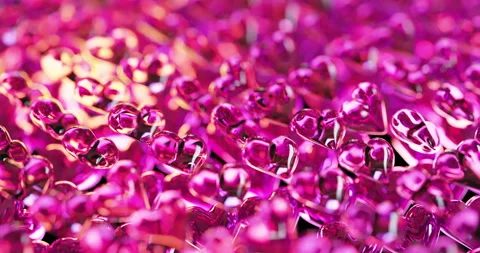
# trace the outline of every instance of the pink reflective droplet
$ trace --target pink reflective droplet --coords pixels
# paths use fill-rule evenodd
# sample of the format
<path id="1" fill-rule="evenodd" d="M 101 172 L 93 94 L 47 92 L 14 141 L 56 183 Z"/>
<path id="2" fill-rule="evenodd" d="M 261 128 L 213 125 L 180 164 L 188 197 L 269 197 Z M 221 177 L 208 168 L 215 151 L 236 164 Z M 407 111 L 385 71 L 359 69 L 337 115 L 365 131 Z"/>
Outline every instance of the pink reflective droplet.
<path id="1" fill-rule="evenodd" d="M 480 172 L 479 167 L 480 161 L 480 141 L 473 139 L 467 139 L 462 142 L 458 145 L 456 155 L 457 153 L 458 160 L 463 169 L 463 173 L 465 173 L 464 180 L 468 184 L 478 188 L 480 183 Z"/>
<path id="2" fill-rule="evenodd" d="M 352 92 L 352 100 L 345 102 L 342 106 L 342 111 L 341 113 L 345 122 L 346 126 L 354 130 L 371 134 L 384 134 L 387 130 L 387 124 L 385 103 L 379 89 L 375 84 L 367 82 L 359 84 L 357 89 Z"/>
<path id="3" fill-rule="evenodd" d="M 111 167 L 118 161 L 119 157 L 119 152 L 116 146 L 110 139 L 104 138 L 100 138 L 91 144 L 87 153 L 79 155 L 79 160 L 86 163 L 94 168 L 101 169 L 107 169 Z"/>
<path id="4" fill-rule="evenodd" d="M 474 63 L 466 69 L 465 74 L 466 79 L 465 86 L 469 89 L 473 91 L 478 94 L 480 93 L 480 64 L 476 63 Z"/>
<path id="5" fill-rule="evenodd" d="M 149 106 L 142 107 L 140 111 L 134 106 L 130 104 L 118 104 L 109 111 L 108 119 L 110 128 L 119 133 L 125 134 L 149 145 L 153 136 L 154 136 L 163 130 L 165 126 L 165 119 L 162 113 L 158 110 Z"/>
<path id="6" fill-rule="evenodd" d="M 446 119 L 449 124 L 455 127 L 460 128 L 465 128 L 472 124 L 478 116 L 478 112 L 472 104 L 468 101 L 466 99 L 462 91 L 458 88 L 451 84 L 445 83 L 441 88 L 437 90 L 434 97 L 432 101 L 432 105 L 438 114 Z"/>
<path id="7" fill-rule="evenodd" d="M 435 244 L 440 232 L 440 226 L 438 218 L 434 214 L 430 213 L 427 209 L 419 205 L 416 205 L 411 208 L 408 211 L 405 215 L 407 222 L 407 226 L 406 239 L 409 245 L 415 243 L 419 243 L 424 245 L 430 247 Z"/>
<path id="8" fill-rule="evenodd" d="M 243 158 L 247 165 L 262 172 L 281 178 L 289 178 L 296 168 L 298 161 L 298 148 L 294 141 L 284 136 L 280 136 L 269 142 L 261 137 L 257 137 L 247 140 L 242 152 Z"/>
<path id="9" fill-rule="evenodd" d="M 49 134 L 54 138 L 59 139 L 64 135 L 66 131 L 73 127 L 78 125 L 78 120 L 73 114 L 67 113 L 64 111 L 59 101 L 55 99 L 51 98 L 39 98 L 33 102 L 31 108 L 30 117 L 35 125 L 36 125 Z"/>
<path id="10" fill-rule="evenodd" d="M 237 140 L 243 143 L 247 139 L 255 136 L 255 126 L 251 124 L 251 122 L 246 119 L 241 110 L 237 107 L 233 105 L 225 103 L 222 103 L 213 109 L 211 116 L 211 120 L 216 127 L 228 135 Z"/>
<path id="11" fill-rule="evenodd" d="M 91 145 L 95 142 L 96 138 L 94 134 L 90 129 L 81 127 L 76 127 L 67 131 L 64 135 L 62 139 L 63 145 L 68 152 L 75 156 L 82 154 L 86 154 L 89 150 Z"/>
<path id="12" fill-rule="evenodd" d="M 153 138 L 150 147 L 155 157 L 166 164 L 169 165 L 183 173 L 190 174 L 201 166 L 205 162 L 207 155 L 207 147 L 204 141 L 196 135 L 189 134 L 182 138 L 172 132 L 166 131 L 162 131 Z"/>
<path id="13" fill-rule="evenodd" d="M 235 206 L 240 205 L 242 200 L 249 189 L 251 185 L 251 181 L 249 173 L 243 168 L 243 165 L 226 164 L 220 172 L 220 189 L 225 193 L 224 200 L 224 206 Z"/>
<path id="14" fill-rule="evenodd" d="M 463 179 L 465 174 L 455 152 L 446 152 L 436 156 L 434 164 L 434 168 L 437 172 L 439 176 L 447 180 L 459 180 Z"/>
<path id="15" fill-rule="evenodd" d="M 219 188 L 220 180 L 218 172 L 213 169 L 207 168 L 201 168 L 192 175 L 189 182 L 189 189 L 192 194 L 193 195 L 203 199 L 207 202 L 214 199 L 219 193 Z"/>
<path id="16" fill-rule="evenodd" d="M 403 109 L 393 114 L 391 125 L 391 129 L 395 136 L 414 150 L 421 153 L 429 154 L 437 152 L 440 147 L 440 143 L 438 134 L 433 123 L 424 120 L 424 119 L 418 112 L 407 109 Z"/>
<path id="17" fill-rule="evenodd" d="M 332 149 L 337 149 L 341 144 L 345 135 L 346 129 L 336 112 L 329 110 L 325 110 L 320 113 L 314 110 L 309 109 L 305 109 L 294 115 L 290 124 L 291 130 L 304 139 Z"/>
<path id="18" fill-rule="evenodd" d="M 139 112 L 135 106 L 128 104 L 119 104 L 112 108 L 109 112 L 108 116 L 109 126 L 116 132 L 129 135 L 134 132 L 137 127 L 137 119 Z"/>
<path id="19" fill-rule="evenodd" d="M 180 146 L 182 140 L 179 136 L 174 133 L 168 131 L 164 131 L 156 135 L 151 144 L 150 147 L 155 157 L 162 162 L 167 163 L 173 163 L 177 158 Z"/>

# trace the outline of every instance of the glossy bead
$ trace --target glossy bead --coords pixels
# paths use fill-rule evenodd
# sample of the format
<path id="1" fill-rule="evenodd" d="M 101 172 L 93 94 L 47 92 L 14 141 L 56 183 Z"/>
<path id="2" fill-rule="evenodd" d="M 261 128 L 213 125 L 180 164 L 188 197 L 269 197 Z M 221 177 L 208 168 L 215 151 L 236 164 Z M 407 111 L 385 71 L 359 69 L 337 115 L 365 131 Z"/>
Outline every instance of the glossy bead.
<path id="1" fill-rule="evenodd" d="M 223 76 L 219 77 L 213 81 L 210 85 L 209 89 L 216 94 L 222 97 L 226 98 L 230 98 L 235 96 L 246 90 L 247 86 L 246 84 L 246 80 L 236 79 L 233 76 L 229 75 L 225 75 L 227 76 Z"/>
<path id="2" fill-rule="evenodd" d="M 269 142 L 262 138 L 258 137 L 247 140 L 242 152 L 242 156 L 246 164 L 255 169 L 273 176 L 286 179 L 290 177 L 295 170 L 298 162 L 298 149 L 296 143 L 292 140 L 284 136 L 280 136 Z"/>
<path id="3" fill-rule="evenodd" d="M 62 142 L 66 150 L 70 153 L 75 156 L 88 153 L 91 145 L 95 142 L 96 138 L 93 132 L 87 128 L 83 128 L 77 127 L 71 129 L 65 133 L 63 137 Z"/>
<path id="4" fill-rule="evenodd" d="M 83 235 L 79 238 L 80 242 L 80 245 L 82 249 L 95 252 L 96 251 L 106 251 L 114 239 L 115 237 L 114 230 L 112 226 L 107 222 L 101 223 L 103 224 L 96 225 L 92 222 L 90 227 L 86 229 Z"/>
<path id="5" fill-rule="evenodd" d="M 126 80 L 128 80 L 135 83 L 144 83 L 148 81 L 148 77 L 146 72 L 140 66 L 140 64 L 141 60 L 137 57 L 130 57 L 121 60 L 118 66 L 117 71 L 126 77 Z"/>
<path id="6" fill-rule="evenodd" d="M 67 113 L 64 111 L 60 103 L 56 99 L 50 98 L 40 98 L 34 101 L 31 107 L 30 117 L 35 125 L 36 125 L 56 139 L 60 139 L 64 135 L 66 131 L 75 126 L 78 125 L 78 120 L 73 114 Z"/>
<path id="7" fill-rule="evenodd" d="M 211 122 L 218 128 L 233 138 L 243 143 L 248 138 L 255 136 L 255 126 L 252 125 L 251 122 L 246 119 L 241 110 L 233 105 L 225 103 L 223 103 L 214 108 L 211 115 Z"/>
<path id="8" fill-rule="evenodd" d="M 137 172 L 137 167 L 136 163 L 130 160 L 120 160 L 108 171 L 107 178 L 108 183 L 114 183 L 124 188 L 128 188 L 133 186 L 137 184 L 140 180 L 140 176 L 138 170 Z"/>
<path id="9" fill-rule="evenodd" d="M 139 110 L 131 104 L 118 104 L 109 111 L 108 119 L 110 128 L 119 133 L 125 134 L 145 143 L 149 144 L 153 136 L 154 136 L 164 129 L 165 125 L 165 119 L 162 113 L 157 109 L 147 106 L 144 107 Z"/>
<path id="10" fill-rule="evenodd" d="M 313 171 L 299 171 L 294 173 L 292 177 L 291 183 L 289 186 L 290 193 L 291 193 L 293 198 L 304 204 L 308 206 L 314 207 L 318 205 L 319 199 L 321 195 L 320 188 L 318 187 L 320 180 L 319 175 Z"/>
<path id="11" fill-rule="evenodd" d="M 314 72 L 321 76 L 321 80 L 325 80 L 325 86 L 330 87 L 336 82 L 338 71 L 336 66 L 330 57 L 321 55 L 314 57 L 310 62 L 310 66 Z"/>
<path id="12" fill-rule="evenodd" d="M 87 77 L 88 78 L 81 78 L 76 80 L 75 95 L 76 100 L 82 105 L 88 109 L 96 111 L 103 114 L 106 111 L 110 110 L 111 107 L 117 103 L 123 102 L 129 98 L 129 93 L 126 85 L 122 82 L 118 80 L 114 79 L 110 80 L 103 84 L 95 79 Z"/>
<path id="13" fill-rule="evenodd" d="M 207 154 L 205 142 L 197 136 L 190 134 L 182 138 L 172 132 L 166 131 L 162 131 L 153 138 L 150 147 L 154 156 L 162 162 L 173 167 L 180 172 L 188 174 L 191 173 L 200 167 L 205 161 Z"/>
<path id="14" fill-rule="evenodd" d="M 291 214 L 292 211 L 289 204 L 285 199 L 279 197 L 263 203 L 260 209 L 261 211 L 249 219 L 249 225 L 245 230 L 243 235 L 243 240 L 246 240 L 246 247 L 250 250 L 258 252 L 265 252 L 269 249 L 273 250 L 276 252 L 288 252 L 286 251 L 292 244 L 292 239 L 296 237 L 296 234 Z M 270 236 L 275 234 L 275 237 Z"/>
<path id="15" fill-rule="evenodd" d="M 183 140 L 176 134 L 168 131 L 164 131 L 156 135 L 150 146 L 155 157 L 159 160 L 165 163 L 172 163 L 176 161 L 181 144 Z"/>
<path id="16" fill-rule="evenodd" d="M 286 123 L 290 121 L 290 118 L 299 106 L 296 93 L 293 90 L 291 86 L 290 87 L 284 78 L 277 78 L 269 83 L 267 87 L 263 87 L 250 91 L 245 96 L 246 104 L 246 108 L 251 115 L 256 119 L 261 120 L 265 117 L 278 121 Z"/>
<path id="17" fill-rule="evenodd" d="M 34 253 L 48 253 L 49 248 L 50 245 L 47 243 L 43 241 L 34 241 L 32 242 L 33 248 Z"/>
<path id="18" fill-rule="evenodd" d="M 412 149 L 421 153 L 429 154 L 437 152 L 440 147 L 439 137 L 434 124 L 425 120 L 418 112 L 406 109 L 404 109 L 395 113 L 392 118 L 391 129 L 395 136 L 408 145 Z"/>
<path id="19" fill-rule="evenodd" d="M 211 227 L 223 226 L 227 226 L 228 222 L 227 217 L 227 213 L 222 209 L 217 206 L 213 206 L 210 210 L 205 210 L 199 207 L 192 207 L 187 209 L 188 215 L 188 222 L 189 226 L 188 228 L 187 237 L 191 238 L 190 240 L 194 243 L 200 240 L 203 234 Z"/>
<path id="20" fill-rule="evenodd" d="M 463 169 L 463 173 L 465 174 L 463 178 L 466 183 L 471 185 L 477 188 L 480 183 L 480 171 L 477 169 L 480 162 L 480 141 L 473 139 L 467 139 L 460 143 L 457 148 L 456 153 L 459 162 Z"/>
<path id="21" fill-rule="evenodd" d="M 162 193 L 164 186 L 164 175 L 158 172 L 154 171 L 147 171 L 141 174 L 141 182 L 144 190 L 145 190 L 149 204 L 152 206 L 154 202 L 155 198 L 156 198 Z"/>
<path id="22" fill-rule="evenodd" d="M 293 116 L 290 125 L 290 129 L 305 140 L 314 142 L 314 143 L 333 149 L 337 149 L 341 144 L 345 135 L 346 129 L 343 122 L 335 112 L 330 110 L 325 110 L 320 113 L 314 110 L 308 109 L 304 109 Z"/>
<path id="23" fill-rule="evenodd" d="M 432 101 L 432 105 L 438 114 L 446 119 L 449 124 L 455 127 L 462 128 L 467 127 L 473 123 L 478 116 L 478 112 L 477 112 L 472 104 L 466 100 L 464 95 L 462 91 L 458 88 L 451 84 L 445 83 L 441 88 L 437 90 L 434 97 Z"/>
<path id="24" fill-rule="evenodd" d="M 127 217 L 137 210 L 143 208 L 144 208 L 144 202 L 140 197 L 137 192 L 122 188 L 122 187 L 115 184 L 106 184 L 98 188 L 97 187 L 91 197 L 91 201 L 95 210 L 102 216 L 121 217 Z"/>
<path id="25" fill-rule="evenodd" d="M 54 242 L 52 244 L 50 247 L 49 252 L 54 253 L 63 253 L 67 252 L 76 253 L 82 253 L 84 252 L 80 246 L 80 243 L 77 238 L 73 238 L 67 237 L 66 238 L 62 238 L 58 239 Z"/>
<path id="26" fill-rule="evenodd" d="M 133 237 L 138 239 L 145 238 L 149 238 L 146 236 L 153 235 L 158 235 L 162 234 L 161 222 L 162 222 L 161 212 L 157 210 L 138 210 L 132 214 L 129 218 L 130 222 L 129 226 L 127 228 L 127 233 Z"/>
<path id="27" fill-rule="evenodd" d="M 99 169 L 107 169 L 111 167 L 118 161 L 119 157 L 119 152 L 116 146 L 110 139 L 104 138 L 99 138 L 90 146 L 88 152 L 84 155 L 79 155 L 79 160 L 85 163 L 94 168 Z"/>
<path id="28" fill-rule="evenodd" d="M 0 159 L 1 161 L 25 163 L 29 158 L 29 154 L 27 149 L 21 141 L 15 140 L 12 141 L 8 132 L 7 129 L 0 125 Z"/>
<path id="29" fill-rule="evenodd" d="M 22 167 L 21 169 L 18 165 L 8 162 L 1 162 L 0 165 L 0 189 L 1 191 L 6 193 L 6 194 L 14 196 L 20 193 L 21 189 L 21 177 Z"/>
<path id="30" fill-rule="evenodd" d="M 2 150 L 6 150 L 11 142 L 12 141 L 10 135 L 8 131 L 5 127 L 1 126 L 0 127 L 0 149 Z"/>
<path id="31" fill-rule="evenodd" d="M 19 72 L 9 72 L 7 73 L 3 73 L 0 77 L 0 87 L 6 91 L 6 92 L 13 93 L 17 98 L 21 99 L 26 97 L 29 89 L 31 85 L 27 75 L 25 73 Z"/>
<path id="32" fill-rule="evenodd" d="M 222 191 L 225 192 L 224 201 L 223 201 L 226 206 L 235 206 L 240 205 L 242 200 L 249 189 L 250 189 L 251 183 L 250 175 L 248 173 L 243 167 L 242 165 L 226 164 L 220 172 L 220 180 L 219 185 Z"/>
<path id="33" fill-rule="evenodd" d="M 251 63 L 247 61 L 243 61 L 240 57 L 230 57 L 220 66 L 219 71 L 221 76 L 231 76 L 240 83 L 239 89 L 240 87 L 239 94 L 242 89 L 253 86 L 255 81 L 253 75 Z"/>
<path id="34" fill-rule="evenodd" d="M 334 221 L 336 222 L 329 222 L 322 225 L 321 226 L 318 231 L 317 236 L 321 238 L 330 238 L 330 239 L 339 241 L 343 243 L 349 243 L 354 240 L 353 235 L 352 236 L 349 232 L 348 224 L 347 226 L 345 223 Z"/>
<path id="35" fill-rule="evenodd" d="M 104 138 L 99 138 L 97 139 L 91 130 L 87 128 L 76 127 L 71 129 L 65 133 L 62 142 L 66 150 L 75 157 L 78 157 L 81 162 L 85 163 L 94 168 L 101 169 L 105 169 L 110 167 L 118 160 L 119 156 L 117 147 L 111 140 Z"/>
<path id="36" fill-rule="evenodd" d="M 480 219 L 478 211 L 471 208 L 466 208 L 464 209 L 452 214 L 448 219 L 446 227 L 449 233 L 455 237 L 458 240 L 470 247 L 475 248 L 480 247 L 480 239 L 477 235 L 480 228 Z"/>
<path id="37" fill-rule="evenodd" d="M 173 87 L 172 91 L 174 91 L 175 95 L 188 102 L 190 102 L 199 99 L 202 95 L 201 88 L 200 84 L 198 80 L 194 78 L 186 76 L 176 78 L 173 82 Z"/>
<path id="38" fill-rule="evenodd" d="M 28 150 L 22 142 L 18 140 L 12 140 L 6 128 L 0 125 L 0 160 L 4 161 L 8 159 L 17 162 L 25 163 L 29 157 Z"/>
<path id="39" fill-rule="evenodd" d="M 375 217 L 376 216 L 375 209 L 362 200 L 360 199 L 356 199 L 346 208 L 345 212 L 343 212 L 340 220 L 344 223 L 349 225 L 349 230 L 353 237 L 359 240 L 363 240 L 368 239 L 368 237 L 372 235 L 374 229 Z"/>
<path id="40" fill-rule="evenodd" d="M 17 140 L 14 140 L 10 143 L 7 151 L 8 157 L 14 161 L 24 163 L 27 161 L 30 155 L 28 152 L 27 148 L 25 146 L 22 142 Z"/>
<path id="41" fill-rule="evenodd" d="M 208 201 L 215 198 L 219 193 L 220 178 L 218 172 L 212 169 L 206 168 L 201 168 L 192 175 L 189 182 L 189 189 L 192 195 L 202 198 Z"/>
<path id="42" fill-rule="evenodd" d="M 441 177 L 448 180 L 459 180 L 463 179 L 465 174 L 457 156 L 455 152 L 446 152 L 439 155 L 435 158 L 434 168 L 437 172 L 436 173 Z"/>
<path id="43" fill-rule="evenodd" d="M 112 31 L 108 37 L 95 36 L 87 40 L 85 46 L 89 53 L 94 57 L 103 60 L 118 63 L 121 58 L 130 50 L 136 48 L 138 44 L 138 40 L 134 33 L 128 29 L 122 28 L 117 28 Z"/>
<path id="44" fill-rule="evenodd" d="M 28 162 L 25 166 L 22 171 L 22 181 L 25 188 L 25 196 L 27 197 L 31 194 L 36 195 L 40 195 L 50 187 L 53 183 L 54 176 L 53 171 L 53 165 L 45 157 L 35 155 L 30 158 Z"/>
<path id="45" fill-rule="evenodd" d="M 427 175 L 426 175 L 421 171 L 415 169 L 411 169 L 404 172 L 399 176 L 398 180 L 396 180 L 396 192 L 401 196 L 408 199 L 412 198 L 412 196 L 422 188 L 427 181 Z"/>
<path id="46" fill-rule="evenodd" d="M 346 143 L 340 148 L 339 159 L 339 164 L 346 169 L 355 172 L 362 173 L 376 179 L 384 178 L 390 171 L 393 167 L 394 163 L 394 153 L 390 144 L 383 139 L 379 138 L 370 139 L 366 144 L 362 141 L 358 140 L 352 140 Z"/>
<path id="47" fill-rule="evenodd" d="M 466 79 L 465 86 L 476 93 L 480 93 L 480 64 L 475 63 L 475 64 L 470 65 L 465 71 L 465 77 Z"/>
<path id="48" fill-rule="evenodd" d="M 103 89 L 103 88 L 102 84 L 98 81 L 92 78 L 84 78 L 76 80 L 76 98 L 78 102 L 86 106 L 93 106 L 99 103 L 101 100 Z"/>
<path id="49" fill-rule="evenodd" d="M 140 68 L 146 71 L 148 75 L 148 81 L 153 83 L 158 82 L 166 86 L 169 80 L 170 76 L 172 76 L 175 72 L 175 67 L 166 54 L 159 52 L 154 53 L 146 54 L 142 59 L 140 63 Z M 149 84 L 152 85 L 152 83 Z"/>
<path id="50" fill-rule="evenodd" d="M 62 209 L 57 207 L 62 205 L 61 201 L 53 196 L 47 195 L 43 195 L 36 199 L 34 203 L 29 210 L 33 213 L 33 217 L 38 220 L 47 231 L 53 230 L 58 228 L 62 225 L 62 221 L 60 220 L 62 213 Z"/>
<path id="51" fill-rule="evenodd" d="M 384 134 L 387 130 L 387 124 L 385 103 L 379 89 L 374 83 L 364 82 L 357 85 L 359 87 L 352 92 L 352 100 L 343 103 L 341 113 L 347 127 L 354 130 L 371 134 Z"/>
<path id="52" fill-rule="evenodd" d="M 174 222 L 166 222 L 162 223 L 163 229 L 165 233 L 176 237 L 181 239 L 185 239 L 187 226 L 187 222 L 188 218 L 186 205 L 185 201 L 182 197 L 178 191 L 172 190 L 168 190 L 159 195 L 155 200 L 152 209 L 157 210 L 161 210 L 163 218 L 167 221 L 176 221 Z"/>
<path id="53" fill-rule="evenodd" d="M 206 145 L 204 141 L 200 137 L 190 134 L 183 137 L 183 145 L 182 149 L 179 149 L 179 154 L 178 158 L 176 162 L 178 167 L 184 169 L 188 171 L 192 171 L 198 168 L 205 162 L 207 155 Z"/>
<path id="54" fill-rule="evenodd" d="M 405 215 L 407 222 L 406 242 L 409 245 L 413 243 L 418 243 L 430 247 L 435 244 L 438 238 L 440 231 L 440 226 L 438 218 L 433 214 L 423 207 L 419 205 L 416 205 L 411 208 L 408 211 Z"/>
<path id="55" fill-rule="evenodd" d="M 433 212 L 436 213 L 441 213 L 446 210 L 446 206 L 448 202 L 453 198 L 452 193 L 450 188 L 447 182 L 441 179 L 433 178 L 426 183 L 421 190 L 414 195 L 414 200 L 418 203 L 423 205 Z"/>
<path id="56" fill-rule="evenodd" d="M 397 213 L 393 205 L 387 201 L 382 203 L 376 207 L 376 216 L 373 234 L 385 243 L 395 246 L 401 243 L 404 239 L 406 231 L 406 227 L 407 223 L 404 217 Z"/>

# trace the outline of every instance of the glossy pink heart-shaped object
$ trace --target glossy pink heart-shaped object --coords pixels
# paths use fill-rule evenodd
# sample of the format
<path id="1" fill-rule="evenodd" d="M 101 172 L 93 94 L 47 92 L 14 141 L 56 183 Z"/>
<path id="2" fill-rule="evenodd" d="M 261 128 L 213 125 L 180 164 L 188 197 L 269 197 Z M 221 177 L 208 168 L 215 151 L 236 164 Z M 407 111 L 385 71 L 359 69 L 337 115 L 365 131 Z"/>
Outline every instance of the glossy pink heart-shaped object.
<path id="1" fill-rule="evenodd" d="M 357 89 L 352 92 L 352 99 L 343 103 L 341 113 L 347 127 L 353 130 L 370 134 L 374 134 L 381 135 L 386 133 L 387 129 L 387 117 L 384 99 L 383 98 L 378 88 L 374 83 L 364 82 L 359 84 Z"/>
<path id="2" fill-rule="evenodd" d="M 337 113 L 331 110 L 325 110 L 320 112 L 310 109 L 305 109 L 293 115 L 290 125 L 290 129 L 305 140 L 310 141 L 325 147 L 332 149 L 337 149 L 341 144 L 346 133 L 346 129 L 343 123 Z"/>
<path id="3" fill-rule="evenodd" d="M 138 109 L 134 106 L 130 104 L 118 104 L 109 110 L 108 119 L 110 128 L 116 132 L 125 134 L 138 140 L 145 143 L 150 144 L 154 136 L 163 130 L 165 126 L 165 117 L 160 111 L 150 106 L 145 106 L 140 109 Z"/>
<path id="4" fill-rule="evenodd" d="M 409 245 L 417 243 L 424 245 L 429 247 L 436 243 L 439 236 L 440 230 L 440 224 L 438 218 L 433 214 L 428 211 L 425 207 L 419 205 L 415 205 L 411 207 L 405 215 L 407 221 L 406 242 L 404 245 Z"/>
<path id="5" fill-rule="evenodd" d="M 188 208 L 188 225 L 187 240 L 195 243 L 199 241 L 205 231 L 212 227 L 216 227 L 221 226 L 228 227 L 229 223 L 227 216 L 227 212 L 217 206 L 213 206 L 210 210 L 205 210 L 200 207 L 194 207 Z"/>
<path id="6" fill-rule="evenodd" d="M 166 131 L 162 131 L 154 136 L 154 138 L 151 143 L 150 147 L 154 156 L 160 161 L 180 172 L 188 174 L 191 173 L 200 167 L 205 162 L 207 154 L 207 148 L 205 142 L 199 137 L 190 133 L 182 138 L 172 132 Z"/>
<path id="7" fill-rule="evenodd" d="M 453 206 L 448 208 L 443 220 L 443 227 L 448 235 L 458 241 L 470 248 L 474 249 L 480 247 L 480 237 L 478 231 L 480 231 L 480 212 L 478 196 L 475 196 L 468 200 L 466 204 L 460 201 L 450 201 L 448 206 Z"/>
<path id="8" fill-rule="evenodd" d="M 424 119 L 422 115 L 415 111 L 407 109 L 402 109 L 395 113 L 392 118 L 391 129 L 394 135 L 401 141 L 407 144 L 412 149 L 415 151 L 426 154 L 431 154 L 437 152 L 440 147 L 440 142 L 438 133 L 434 124 Z"/>
<path id="9" fill-rule="evenodd" d="M 7 161 L 25 163 L 27 162 L 30 156 L 29 152 L 25 146 L 22 141 L 16 140 L 12 140 L 9 133 L 6 128 L 0 125 L 0 161 Z"/>
<path id="10" fill-rule="evenodd" d="M 465 128 L 471 125 L 478 118 L 479 114 L 477 109 L 470 101 L 466 99 L 464 93 L 460 89 L 455 86 L 451 84 L 446 83 L 436 91 L 434 97 L 432 100 L 432 106 L 435 111 L 441 116 L 445 118 L 450 125 L 459 128 Z"/>
<path id="11" fill-rule="evenodd" d="M 340 166 L 352 172 L 359 172 L 369 176 L 377 180 L 381 178 L 385 179 L 385 178 L 392 169 L 394 164 L 394 154 L 393 149 L 388 142 L 380 138 L 374 138 L 365 143 L 360 140 L 352 140 L 342 145 L 339 151 L 339 155 L 338 157 Z"/>
<path id="12" fill-rule="evenodd" d="M 435 159 L 434 163 L 433 168 L 436 174 L 443 178 L 448 180 L 463 181 L 465 176 L 464 170 L 457 156 L 456 152 L 448 151 L 450 152 L 445 152 L 438 155 Z M 467 182 L 470 179 L 466 178 Z M 474 178 L 469 177 L 473 180 Z"/>
<path id="13" fill-rule="evenodd" d="M 58 100 L 51 98 L 42 97 L 36 100 L 32 105 L 30 109 L 30 117 L 33 123 L 54 138 L 61 139 L 67 130 L 79 124 L 77 118 L 72 114 L 65 112 L 62 106 Z"/>
<path id="14" fill-rule="evenodd" d="M 80 78 L 76 80 L 75 95 L 75 99 L 85 108 L 89 110 L 93 111 L 97 113 L 103 114 L 116 104 L 120 102 L 126 102 L 130 98 L 128 87 L 124 83 L 117 79 L 114 79 L 104 83 L 103 84 L 92 78 L 88 77 L 86 78 Z"/>
<path id="15" fill-rule="evenodd" d="M 295 170 L 298 162 L 298 149 L 296 143 L 288 137 L 280 136 L 270 141 L 268 141 L 261 137 L 255 137 L 247 140 L 243 148 L 242 155 L 244 162 L 249 166 L 264 173 L 280 178 L 286 179 L 290 177 Z"/>
<path id="16" fill-rule="evenodd" d="M 325 222 L 326 221 L 333 219 L 344 206 L 350 182 L 342 172 L 342 171 L 335 169 L 324 171 L 320 174 L 318 172 L 310 170 L 300 171 L 295 172 L 292 177 L 291 182 L 288 189 L 292 197 L 307 207 L 307 211 L 309 215 Z"/>
<path id="17" fill-rule="evenodd" d="M 480 141 L 473 139 L 468 139 L 460 143 L 457 148 L 457 154 L 458 160 L 463 170 L 464 176 L 462 182 L 468 185 L 476 188 L 480 187 Z"/>
<path id="18" fill-rule="evenodd" d="M 248 252 L 269 252 L 270 249 L 273 252 L 289 252 L 286 249 L 290 248 L 296 235 L 293 212 L 287 200 L 281 197 L 274 197 L 273 199 L 262 203 L 258 212 L 252 217 L 248 219 L 248 225 L 240 235 L 243 240 L 245 240 Z M 271 236 L 275 234 L 275 238 Z"/>
<path id="19" fill-rule="evenodd" d="M 74 127 L 66 132 L 63 137 L 62 142 L 63 145 L 67 151 L 82 162 L 94 168 L 101 169 L 107 169 L 114 165 L 119 160 L 119 151 L 115 144 L 109 139 L 103 137 L 97 139 L 94 133 L 90 129 L 82 127 Z"/>

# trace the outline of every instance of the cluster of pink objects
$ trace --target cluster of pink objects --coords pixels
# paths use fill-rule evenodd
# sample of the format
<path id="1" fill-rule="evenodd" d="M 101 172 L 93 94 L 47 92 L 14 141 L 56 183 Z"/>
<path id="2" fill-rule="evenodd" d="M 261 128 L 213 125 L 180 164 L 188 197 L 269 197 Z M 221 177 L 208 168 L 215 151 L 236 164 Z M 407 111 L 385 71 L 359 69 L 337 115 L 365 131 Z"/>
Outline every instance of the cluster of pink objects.
<path id="1" fill-rule="evenodd" d="M 201 252 L 216 253 L 281 252 L 285 253 L 480 252 L 480 2 L 469 0 L 340 0 L 336 1 L 296 0 L 84 0 L 3 0 L 0 4 L 0 188 L 0 253 L 146 253 Z"/>

